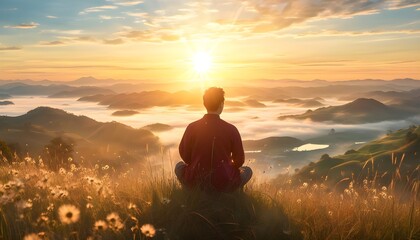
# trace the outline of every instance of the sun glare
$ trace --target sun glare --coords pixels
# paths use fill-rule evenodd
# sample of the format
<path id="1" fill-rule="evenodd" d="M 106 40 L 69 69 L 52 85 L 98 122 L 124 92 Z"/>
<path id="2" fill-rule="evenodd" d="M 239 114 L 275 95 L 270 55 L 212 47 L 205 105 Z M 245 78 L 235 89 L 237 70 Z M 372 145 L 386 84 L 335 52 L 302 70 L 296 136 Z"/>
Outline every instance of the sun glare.
<path id="1" fill-rule="evenodd" d="M 208 52 L 197 52 L 193 55 L 192 59 L 192 63 L 195 71 L 200 74 L 204 74 L 208 72 L 211 66 L 212 62 L 211 56 L 210 56 Z"/>

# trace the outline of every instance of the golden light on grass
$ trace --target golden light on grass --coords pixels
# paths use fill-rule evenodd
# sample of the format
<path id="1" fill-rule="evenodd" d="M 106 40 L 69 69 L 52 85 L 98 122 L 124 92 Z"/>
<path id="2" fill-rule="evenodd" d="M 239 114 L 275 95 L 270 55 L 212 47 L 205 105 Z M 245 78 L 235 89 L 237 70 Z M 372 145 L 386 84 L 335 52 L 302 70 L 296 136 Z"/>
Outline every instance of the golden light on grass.
<path id="1" fill-rule="evenodd" d="M 212 60 L 211 56 L 208 52 L 202 51 L 197 51 L 192 57 L 192 64 L 195 71 L 197 73 L 201 75 L 207 74 L 210 69 L 212 64 Z"/>

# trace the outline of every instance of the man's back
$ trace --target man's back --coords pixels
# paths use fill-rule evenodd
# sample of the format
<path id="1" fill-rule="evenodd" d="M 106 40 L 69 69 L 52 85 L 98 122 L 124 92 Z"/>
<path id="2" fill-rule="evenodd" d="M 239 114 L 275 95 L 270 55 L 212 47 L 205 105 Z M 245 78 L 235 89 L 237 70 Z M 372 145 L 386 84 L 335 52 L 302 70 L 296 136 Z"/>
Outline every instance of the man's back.
<path id="1" fill-rule="evenodd" d="M 184 175 L 184 183 L 190 186 L 194 186 L 202 184 L 207 185 L 211 182 L 211 186 L 220 191 L 228 191 L 237 187 L 241 184 L 239 169 L 242 165 L 244 161 L 244 153 L 240 135 L 236 127 L 220 119 L 219 115 L 215 114 L 206 114 L 203 118 L 190 124 L 187 128 L 181 141 L 179 148 L 180 154 L 182 158 L 187 165 Z"/>

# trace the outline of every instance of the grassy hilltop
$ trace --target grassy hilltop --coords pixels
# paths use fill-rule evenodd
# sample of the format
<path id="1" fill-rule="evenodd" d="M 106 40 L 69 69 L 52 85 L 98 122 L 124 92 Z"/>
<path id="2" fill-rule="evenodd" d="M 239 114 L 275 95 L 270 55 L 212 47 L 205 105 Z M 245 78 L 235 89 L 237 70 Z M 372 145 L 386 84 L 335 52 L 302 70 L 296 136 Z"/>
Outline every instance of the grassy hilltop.
<path id="1" fill-rule="evenodd" d="M 332 157 L 324 154 L 319 161 L 312 163 L 298 171 L 295 178 L 304 181 L 313 181 L 315 182 L 324 180 L 332 184 L 336 184 L 346 179 L 343 184 L 348 184 L 349 181 L 355 181 L 359 183 L 366 179 L 373 180 L 382 185 L 397 184 L 394 180 L 397 178 L 404 188 L 413 187 L 416 181 L 418 182 L 420 175 L 420 127 L 413 126 L 406 129 L 401 129 L 391 133 L 381 138 L 365 144 L 360 148 L 356 150 L 349 150 L 344 154 Z"/>
<path id="2" fill-rule="evenodd" d="M 3 164 L 0 168 L 0 234 L 3 239 L 417 239 L 420 235 L 420 213 L 418 196 L 419 184 L 418 175 L 404 175 L 404 169 L 418 164 L 417 152 L 419 127 L 396 131 L 381 139 L 366 144 L 361 148 L 333 158 L 325 158 L 302 169 L 296 176 L 305 177 L 297 186 L 294 177 L 283 176 L 273 182 L 259 183 L 255 180 L 246 186 L 245 191 L 232 194 L 209 195 L 199 192 L 183 190 L 170 171 L 164 171 L 154 163 L 163 161 L 172 162 L 164 156 L 146 157 L 149 164 L 148 168 L 140 169 L 133 164 L 123 171 L 104 164 L 98 164 L 93 167 L 80 166 L 70 163 L 57 171 L 48 170 L 41 158 L 14 159 L 10 164 Z M 391 172 L 391 183 L 380 182 L 367 176 L 360 184 L 355 177 L 340 182 L 345 189 L 331 188 L 330 177 L 326 180 L 322 176 L 332 176 L 336 169 L 340 172 L 368 168 L 367 161 L 372 162 L 374 167 L 369 173 L 381 170 L 381 164 L 397 168 L 400 175 Z M 407 176 L 412 189 L 404 189 L 404 195 L 393 187 L 393 183 L 403 182 Z M 354 164 L 356 160 L 358 168 L 343 167 Z M 315 173 L 319 175 L 318 181 L 313 181 Z M 348 178 L 340 175 L 340 179 Z"/>

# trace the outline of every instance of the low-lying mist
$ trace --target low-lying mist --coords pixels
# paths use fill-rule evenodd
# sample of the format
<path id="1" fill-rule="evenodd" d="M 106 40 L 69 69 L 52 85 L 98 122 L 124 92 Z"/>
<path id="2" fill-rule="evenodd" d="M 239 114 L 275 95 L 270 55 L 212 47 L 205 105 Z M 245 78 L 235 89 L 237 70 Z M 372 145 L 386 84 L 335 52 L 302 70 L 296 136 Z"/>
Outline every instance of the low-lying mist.
<path id="1" fill-rule="evenodd" d="M 309 108 L 295 107 L 285 103 L 263 102 L 266 107 L 250 107 L 226 106 L 221 118 L 235 125 L 239 130 L 244 140 L 257 140 L 272 137 L 278 137 L 289 136 L 313 144 L 326 144 L 331 146 L 324 149 L 305 152 L 289 152 L 270 154 L 250 152 L 246 154 L 247 159 L 246 164 L 254 165 L 256 172 L 269 176 L 274 176 L 281 172 L 287 172 L 292 173 L 294 169 L 305 165 L 312 161 L 318 160 L 323 153 L 340 154 L 351 148 L 357 148 L 364 142 L 372 140 L 391 131 L 420 123 L 420 116 L 397 121 L 387 121 L 375 123 L 364 123 L 351 125 L 328 123 L 319 123 L 306 120 L 277 120 L 280 115 L 299 114 L 305 112 Z M 28 111 L 39 106 L 46 106 L 62 109 L 70 113 L 87 116 L 101 122 L 117 121 L 133 127 L 138 128 L 157 123 L 161 123 L 171 126 L 171 130 L 153 133 L 159 137 L 161 142 L 171 150 L 166 156 L 173 162 L 180 160 L 177 150 L 178 144 L 187 125 L 191 122 L 200 119 L 205 113 L 204 108 L 192 108 L 188 106 L 162 107 L 155 107 L 139 110 L 137 114 L 129 116 L 112 116 L 114 110 L 92 102 L 81 102 L 74 98 L 57 98 L 53 99 L 46 97 L 32 96 L 10 98 L 14 105 L 1 106 L 1 115 L 16 116 L 24 114 Z M 340 142 L 333 142 L 325 138 L 333 132 L 339 134 L 346 134 L 346 141 Z M 325 106 L 343 104 L 347 102 L 334 99 L 323 99 Z M 241 98 L 227 99 L 233 101 L 243 100 Z"/>

